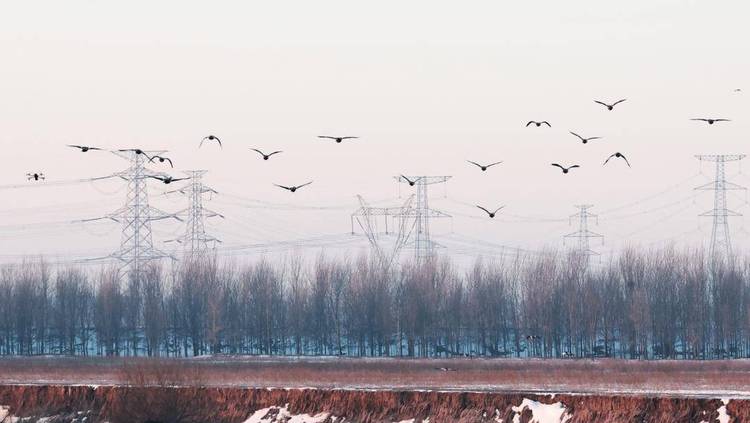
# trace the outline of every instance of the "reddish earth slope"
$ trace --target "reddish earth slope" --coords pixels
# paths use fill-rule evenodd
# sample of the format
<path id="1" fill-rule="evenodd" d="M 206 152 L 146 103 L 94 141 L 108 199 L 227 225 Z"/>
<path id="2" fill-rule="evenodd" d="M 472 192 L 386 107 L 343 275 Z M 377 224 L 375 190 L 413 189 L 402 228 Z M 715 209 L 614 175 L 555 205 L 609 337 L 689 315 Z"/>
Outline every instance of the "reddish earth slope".
<path id="1" fill-rule="evenodd" d="M 518 393 L 375 390 L 273 389 L 227 387 L 184 387 L 180 388 L 158 387 L 27 385 L 0 385 L 0 422 L 4 414 L 16 416 L 56 416 L 50 422 L 83 422 L 92 423 L 106 421 L 115 423 L 160 422 L 164 423 L 191 422 L 242 423 L 294 421 L 299 422 L 396 422 L 413 419 L 417 422 L 429 419 L 429 423 L 452 422 L 521 422 L 556 423 L 562 421 L 570 423 L 659 422 L 750 422 L 750 399 L 723 399 L 632 396 L 570 395 L 539 395 Z"/>

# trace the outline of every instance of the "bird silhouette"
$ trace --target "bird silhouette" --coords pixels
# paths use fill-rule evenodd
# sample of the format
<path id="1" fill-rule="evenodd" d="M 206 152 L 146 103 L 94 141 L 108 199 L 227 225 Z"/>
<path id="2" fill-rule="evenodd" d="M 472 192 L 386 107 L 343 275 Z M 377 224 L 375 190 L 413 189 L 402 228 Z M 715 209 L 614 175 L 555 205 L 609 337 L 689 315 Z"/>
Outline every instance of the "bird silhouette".
<path id="1" fill-rule="evenodd" d="M 567 167 L 565 167 L 561 165 L 556 163 L 552 163 L 551 165 L 557 167 L 561 169 L 563 174 L 567 174 L 572 169 L 581 167 L 578 165 L 574 165 Z"/>
<path id="2" fill-rule="evenodd" d="M 305 186 L 309 185 L 314 182 L 312 181 L 311 181 L 304 184 L 296 186 L 289 186 L 291 187 L 275 184 L 274 185 L 276 186 L 284 189 L 289 191 L 293 193 L 297 191 L 299 189 Z"/>
<path id="3" fill-rule="evenodd" d="M 337 143 L 341 143 L 343 140 L 352 139 L 356 139 L 360 137 L 354 136 L 349 136 L 339 137 L 333 136 L 319 135 L 318 138 L 325 139 L 329 139 L 333 140 Z"/>
<path id="4" fill-rule="evenodd" d="M 79 149 L 80 151 L 84 153 L 89 151 L 92 150 L 101 150 L 101 148 L 87 146 L 75 145 L 66 145 L 70 147 Z"/>
<path id="5" fill-rule="evenodd" d="M 482 165 L 473 161 L 468 160 L 466 161 L 472 164 L 473 164 L 478 167 L 483 171 L 486 171 L 489 167 L 502 163 L 502 161 L 495 162 L 487 165 Z"/>
<path id="6" fill-rule="evenodd" d="M 216 141 L 222 149 L 223 147 L 221 140 L 216 136 L 214 135 L 208 135 L 202 139 L 199 145 L 199 149 L 200 148 L 205 140 L 214 141 Z"/>
<path id="7" fill-rule="evenodd" d="M 532 121 L 534 120 L 530 121 L 526 124 L 526 127 L 530 126 L 532 124 L 536 125 L 536 127 L 540 127 L 542 124 L 546 124 L 549 128 L 550 127 L 552 126 L 546 121 Z"/>
<path id="8" fill-rule="evenodd" d="M 712 125 L 717 122 L 727 122 L 731 120 L 729 119 L 715 118 L 693 118 L 690 120 L 697 121 L 701 121 L 706 122 L 710 125 Z"/>
<path id="9" fill-rule="evenodd" d="M 742 89 L 738 88 L 737 88 L 732 91 L 736 92 L 742 92 Z"/>
<path id="10" fill-rule="evenodd" d="M 601 139 L 601 137 L 590 137 L 586 138 L 579 135 L 578 134 L 571 131 L 569 133 L 575 136 L 581 140 L 583 144 L 585 144 L 592 140 Z"/>
<path id="11" fill-rule="evenodd" d="M 252 148 L 250 149 L 260 154 L 263 158 L 263 160 L 269 160 L 269 158 L 273 155 L 280 153 L 282 153 L 282 151 L 275 151 L 271 153 L 267 154 L 264 153 L 258 149 L 254 148 Z"/>
<path id="12" fill-rule="evenodd" d="M 152 156 L 154 157 L 149 158 L 149 162 L 154 162 L 152 161 L 159 159 L 157 160 L 161 163 L 167 162 L 169 163 L 171 168 L 174 168 L 172 160 L 169 158 L 157 155 Z"/>
<path id="13" fill-rule="evenodd" d="M 400 177 L 407 181 L 410 186 L 413 186 L 422 178 L 420 177 L 413 180 L 412 180 L 407 177 L 403 175 Z"/>
<path id="14" fill-rule="evenodd" d="M 43 173 L 39 172 L 40 173 L 28 173 L 26 174 L 27 178 L 27 180 L 33 180 L 37 181 L 46 179 Z"/>
<path id="15" fill-rule="evenodd" d="M 492 212 L 485 208 L 479 205 L 476 205 L 476 207 L 486 212 L 490 218 L 494 218 L 497 212 L 502 209 L 505 207 L 503 206 L 499 207 L 493 211 Z"/>
<path id="16" fill-rule="evenodd" d="M 190 179 L 186 177 L 182 178 L 174 178 L 170 176 L 163 176 L 165 177 L 152 175 L 147 175 L 147 177 L 148 177 L 162 181 L 165 184 L 170 184 L 170 183 L 188 179 Z"/>
<path id="17" fill-rule="evenodd" d="M 598 100 L 594 100 L 594 102 L 604 106 L 610 111 L 612 111 L 614 107 L 618 104 L 623 102 L 627 100 L 626 99 L 622 99 L 610 104 Z"/>
<path id="18" fill-rule="evenodd" d="M 117 151 L 124 152 L 133 152 L 137 155 L 143 155 L 148 159 L 150 160 L 150 158 L 143 150 L 136 148 L 132 149 L 121 149 Z"/>
<path id="19" fill-rule="evenodd" d="M 608 157 L 603 164 L 604 165 L 606 165 L 608 161 L 612 158 L 620 158 L 624 160 L 627 163 L 628 167 L 632 167 L 631 166 L 628 160 L 622 153 L 618 152 L 616 152 Z"/>

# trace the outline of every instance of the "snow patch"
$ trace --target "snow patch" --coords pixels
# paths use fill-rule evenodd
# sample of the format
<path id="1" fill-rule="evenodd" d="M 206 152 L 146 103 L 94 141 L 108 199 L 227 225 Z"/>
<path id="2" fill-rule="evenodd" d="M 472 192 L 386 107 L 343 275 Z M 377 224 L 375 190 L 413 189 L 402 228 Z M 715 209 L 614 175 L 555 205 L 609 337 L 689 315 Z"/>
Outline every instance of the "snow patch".
<path id="1" fill-rule="evenodd" d="M 524 398 L 521 404 L 516 407 L 512 407 L 512 410 L 516 413 L 513 419 L 513 423 L 520 423 L 521 416 L 524 410 L 528 408 L 532 413 L 532 417 L 529 423 L 566 423 L 572 416 L 568 415 L 566 407 L 560 402 L 550 404 L 546 404 L 526 398 Z"/>
<path id="2" fill-rule="evenodd" d="M 717 410 L 719 414 L 718 418 L 719 422 L 720 423 L 729 423 L 730 419 L 729 414 L 728 416 L 726 406 L 730 400 L 728 399 L 723 399 L 721 400 L 723 405 Z"/>
<path id="3" fill-rule="evenodd" d="M 244 423 L 317 423 L 322 423 L 329 417 L 329 413 L 320 413 L 313 416 L 306 414 L 299 414 L 293 415 L 288 411 L 288 404 L 283 407 L 270 407 L 258 410 L 251 415 Z"/>

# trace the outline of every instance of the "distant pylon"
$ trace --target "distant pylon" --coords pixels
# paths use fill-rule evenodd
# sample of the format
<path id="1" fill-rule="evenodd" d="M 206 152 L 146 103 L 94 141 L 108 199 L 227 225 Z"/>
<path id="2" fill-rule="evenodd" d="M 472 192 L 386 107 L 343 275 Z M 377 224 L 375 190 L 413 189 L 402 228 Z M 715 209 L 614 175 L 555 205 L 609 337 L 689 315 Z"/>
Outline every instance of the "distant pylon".
<path id="1" fill-rule="evenodd" d="M 578 230 L 574 232 L 564 235 L 564 239 L 573 238 L 577 238 L 576 252 L 582 256 L 588 261 L 589 257 L 595 255 L 599 255 L 599 253 L 591 249 L 590 244 L 590 238 L 603 238 L 603 235 L 593 232 L 588 229 L 588 219 L 593 218 L 598 220 L 598 216 L 589 213 L 588 209 L 594 206 L 592 205 L 585 204 L 574 206 L 579 209 L 579 212 L 570 216 L 570 223 L 572 224 L 572 218 L 578 218 Z"/>
<path id="2" fill-rule="evenodd" d="M 193 259 L 205 256 L 211 247 L 215 248 L 216 244 L 222 241 L 205 233 L 205 219 L 211 217 L 224 217 L 223 215 L 207 209 L 203 207 L 203 194 L 208 193 L 217 194 L 215 190 L 203 184 L 202 177 L 207 171 L 203 170 L 185 171 L 184 173 L 191 178 L 187 186 L 179 190 L 182 194 L 188 193 L 190 203 L 188 208 L 177 214 L 187 214 L 186 225 L 186 229 L 184 235 L 179 238 L 171 240 L 183 244 L 185 257 Z"/>
<path id="3" fill-rule="evenodd" d="M 126 205 L 104 217 L 122 224 L 122 232 L 120 248 L 109 256 L 121 262 L 120 271 L 131 278 L 140 279 L 145 268 L 147 262 L 164 258 L 175 258 L 170 255 L 153 247 L 151 224 L 152 221 L 170 218 L 181 220 L 174 214 L 167 213 L 149 205 L 147 186 L 147 178 L 161 174 L 150 170 L 145 167 L 146 158 L 145 154 L 132 151 L 117 151 L 113 153 L 131 162 L 130 168 L 116 174 L 127 182 Z M 160 155 L 165 151 L 150 151 L 145 153 L 151 155 Z"/>
<path id="4" fill-rule="evenodd" d="M 730 182 L 726 180 L 725 169 L 725 163 L 731 161 L 738 161 L 743 159 L 746 155 L 696 155 L 695 157 L 701 161 L 706 161 L 715 162 L 715 177 L 713 181 L 695 188 L 697 190 L 710 190 L 714 191 L 714 208 L 698 216 L 713 216 L 713 223 L 709 253 L 711 264 L 728 263 L 732 256 L 732 251 L 728 220 L 728 216 L 741 216 L 741 214 L 727 208 L 726 190 L 745 190 L 746 188 Z"/>
<path id="5" fill-rule="evenodd" d="M 413 244 L 415 252 L 415 260 L 418 262 L 433 255 L 435 249 L 438 245 L 431 240 L 430 233 L 430 218 L 445 218 L 451 216 L 441 211 L 429 208 L 428 186 L 433 184 L 444 183 L 452 177 L 450 176 L 405 176 L 395 176 L 396 180 L 400 183 L 407 183 L 415 185 L 416 191 L 416 206 L 405 209 L 400 212 L 397 217 L 401 219 L 413 219 L 414 223 L 413 228 Z"/>
<path id="6" fill-rule="evenodd" d="M 407 233 L 406 220 L 401 218 L 395 230 L 396 238 L 391 251 L 389 252 L 384 251 L 379 241 L 379 233 L 377 225 L 377 216 L 383 216 L 385 225 L 385 234 L 389 235 L 388 217 L 399 217 L 403 212 L 411 207 L 415 196 L 411 195 L 401 207 L 373 207 L 368 205 L 364 198 L 358 195 L 360 206 L 351 216 L 351 230 L 353 235 L 355 232 L 355 221 L 366 236 L 370 244 L 371 249 L 384 268 L 389 268 L 391 264 L 395 261 L 406 241 Z"/>

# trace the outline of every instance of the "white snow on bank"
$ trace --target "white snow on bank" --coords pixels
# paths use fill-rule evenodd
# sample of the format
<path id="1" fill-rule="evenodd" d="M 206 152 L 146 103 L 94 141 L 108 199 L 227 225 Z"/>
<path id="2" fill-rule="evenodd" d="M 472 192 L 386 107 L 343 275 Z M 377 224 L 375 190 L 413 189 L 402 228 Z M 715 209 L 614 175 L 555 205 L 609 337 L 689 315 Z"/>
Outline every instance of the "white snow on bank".
<path id="1" fill-rule="evenodd" d="M 246 420 L 242 423 L 321 423 L 328 421 L 339 423 L 344 423 L 345 419 L 341 417 L 337 417 L 325 412 L 319 413 L 313 416 L 306 414 L 293 414 L 288 411 L 288 404 L 283 407 L 279 407 L 275 406 L 262 409 L 256 411 Z M 417 419 L 407 419 L 396 423 L 416 423 Z M 429 418 L 421 421 L 423 423 L 429 423 Z"/>
<path id="2" fill-rule="evenodd" d="M 719 422 L 720 423 L 729 423 L 730 419 L 730 418 L 727 412 L 726 406 L 730 400 L 728 399 L 722 399 L 722 403 L 723 405 L 717 410 L 719 414 L 718 418 Z"/>
<path id="3" fill-rule="evenodd" d="M 10 415 L 10 408 L 5 406 L 0 406 L 0 423 L 15 423 L 19 422 L 20 418 Z"/>
<path id="4" fill-rule="evenodd" d="M 546 404 L 524 398 L 521 404 L 516 407 L 512 407 L 512 409 L 516 414 L 513 419 L 513 423 L 520 423 L 521 416 L 525 408 L 527 408 L 532 411 L 532 418 L 529 423 L 565 423 L 572 417 L 567 414 L 567 408 L 560 402 L 550 404 Z"/>

